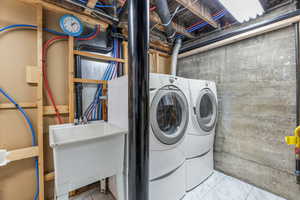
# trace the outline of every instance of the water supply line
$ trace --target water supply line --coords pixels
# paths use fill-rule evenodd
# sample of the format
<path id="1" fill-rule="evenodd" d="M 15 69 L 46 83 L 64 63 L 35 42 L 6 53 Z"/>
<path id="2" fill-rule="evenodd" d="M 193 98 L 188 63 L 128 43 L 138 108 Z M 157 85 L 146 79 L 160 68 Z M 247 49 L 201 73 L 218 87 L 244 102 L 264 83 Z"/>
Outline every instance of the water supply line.
<path id="1" fill-rule="evenodd" d="M 177 63 L 179 51 L 182 45 L 182 40 L 181 38 L 177 38 L 175 42 L 175 43 L 172 54 L 171 65 L 171 75 L 172 75 L 176 76 L 177 70 Z"/>

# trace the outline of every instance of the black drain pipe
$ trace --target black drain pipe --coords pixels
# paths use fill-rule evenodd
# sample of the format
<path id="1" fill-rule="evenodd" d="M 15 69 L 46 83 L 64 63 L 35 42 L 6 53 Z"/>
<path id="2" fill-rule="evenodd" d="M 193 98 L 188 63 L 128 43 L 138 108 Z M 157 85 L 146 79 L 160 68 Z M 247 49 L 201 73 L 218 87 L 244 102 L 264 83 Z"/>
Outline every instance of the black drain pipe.
<path id="1" fill-rule="evenodd" d="M 128 193 L 128 200 L 149 200 L 149 62 L 148 58 L 149 42 L 149 0 L 127 0 L 129 3 L 129 10 L 128 25 L 129 31 L 128 36 L 129 44 L 128 53 L 129 57 L 128 61 L 129 67 L 129 84 L 128 82 L 129 95 L 128 99 L 129 105 L 129 132 L 128 136 L 129 146 Z"/>
<path id="2" fill-rule="evenodd" d="M 300 124 L 300 109 L 299 105 L 300 97 L 300 53 L 299 49 L 300 41 L 300 33 L 299 31 L 300 25 L 298 21 L 295 26 L 296 40 L 295 44 L 296 54 L 296 113 L 296 118 L 297 128 Z M 300 149 L 296 147 L 295 149 L 296 167 L 295 173 L 297 182 L 300 186 Z M 296 7 L 298 11 L 300 7 L 300 1 L 298 0 L 296 2 Z"/>

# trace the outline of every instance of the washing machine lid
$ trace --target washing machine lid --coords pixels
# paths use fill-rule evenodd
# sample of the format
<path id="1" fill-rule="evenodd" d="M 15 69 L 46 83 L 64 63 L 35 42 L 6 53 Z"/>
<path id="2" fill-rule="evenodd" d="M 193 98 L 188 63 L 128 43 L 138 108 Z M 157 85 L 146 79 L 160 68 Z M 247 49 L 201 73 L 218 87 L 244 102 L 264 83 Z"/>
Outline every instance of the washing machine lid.
<path id="1" fill-rule="evenodd" d="M 217 119 L 218 110 L 217 109 L 217 102 L 216 98 L 214 94 L 210 89 L 206 88 L 202 90 L 201 90 L 197 99 L 196 107 L 194 109 L 196 115 L 197 121 L 199 125 L 202 130 L 208 132 L 212 130 L 215 126 Z"/>
<path id="2" fill-rule="evenodd" d="M 187 98 L 181 90 L 175 86 L 171 85 L 167 85 L 157 91 L 152 101 L 150 111 L 150 121 L 151 127 L 156 138 L 161 142 L 168 145 L 172 145 L 177 143 L 184 137 L 187 127 L 189 118 L 189 114 L 188 103 Z"/>

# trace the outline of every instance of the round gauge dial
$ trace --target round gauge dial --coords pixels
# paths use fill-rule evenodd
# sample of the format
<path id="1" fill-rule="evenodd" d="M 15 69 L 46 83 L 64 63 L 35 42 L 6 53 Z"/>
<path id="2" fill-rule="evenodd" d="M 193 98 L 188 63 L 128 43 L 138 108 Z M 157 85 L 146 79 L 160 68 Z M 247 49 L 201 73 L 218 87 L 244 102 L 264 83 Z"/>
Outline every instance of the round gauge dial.
<path id="1" fill-rule="evenodd" d="M 76 17 L 72 15 L 65 15 L 60 18 L 60 26 L 63 31 L 69 35 L 75 37 L 81 35 L 82 31 L 83 31 L 83 27 L 81 21 Z"/>

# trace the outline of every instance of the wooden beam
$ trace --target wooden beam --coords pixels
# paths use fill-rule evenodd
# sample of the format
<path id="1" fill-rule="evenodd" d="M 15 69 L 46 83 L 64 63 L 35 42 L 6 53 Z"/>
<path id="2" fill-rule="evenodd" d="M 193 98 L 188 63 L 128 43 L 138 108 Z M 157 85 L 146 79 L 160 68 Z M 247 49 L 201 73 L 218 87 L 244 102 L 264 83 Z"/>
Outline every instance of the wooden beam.
<path id="1" fill-rule="evenodd" d="M 181 54 L 179 54 L 179 58 L 182 58 L 194 55 L 203 52 L 214 49 L 220 47 L 230 44 L 246 39 L 253 37 L 270 32 L 276 30 L 292 25 L 292 24 L 300 21 L 300 16 L 296 16 L 289 19 L 284 20 L 268 25 L 249 31 L 217 42 L 198 48 L 192 50 Z"/>
<path id="2" fill-rule="evenodd" d="M 218 23 L 214 21 L 212 16 L 210 13 L 208 8 L 202 3 L 198 1 L 199 2 L 195 2 L 194 0 L 174 0 L 178 3 L 187 8 L 187 9 L 198 17 L 205 21 L 215 28 L 219 27 L 218 26 Z"/>
<path id="3" fill-rule="evenodd" d="M 36 146 L 32 147 L 25 148 L 9 151 L 6 159 L 11 162 L 20 160 L 29 158 L 36 157 L 39 155 L 39 148 Z"/>
<path id="4" fill-rule="evenodd" d="M 44 116 L 47 115 L 54 115 L 56 114 L 55 110 L 53 106 L 44 106 L 43 111 Z M 69 112 L 69 106 L 67 105 L 57 105 L 57 108 L 60 114 L 68 114 Z"/>
<path id="5" fill-rule="evenodd" d="M 107 84 L 107 81 L 101 80 L 86 79 L 76 78 L 74 78 L 73 81 L 75 83 L 79 83 L 94 84 Z"/>
<path id="6" fill-rule="evenodd" d="M 99 55 L 94 53 L 90 53 L 82 51 L 74 50 L 74 54 L 86 57 L 102 60 L 107 61 L 112 61 L 124 63 L 127 61 L 124 59 L 118 58 L 114 58 L 109 56 Z"/>
<path id="7" fill-rule="evenodd" d="M 157 24 L 156 27 L 161 31 L 165 32 L 165 27 L 162 25 L 161 20 L 157 14 L 158 13 L 152 12 L 151 11 L 150 19 L 153 23 Z M 173 27 L 177 33 L 179 33 L 189 38 L 194 38 L 196 37 L 192 34 L 186 31 L 186 29 L 182 26 L 173 22 L 172 23 Z"/>
<path id="8" fill-rule="evenodd" d="M 108 27 L 108 23 L 102 20 L 96 19 L 89 16 L 85 14 L 80 13 L 69 10 L 45 1 L 41 0 L 18 0 L 25 3 L 34 4 L 40 4 L 43 8 L 57 13 L 66 14 L 70 14 L 78 17 L 81 21 L 94 25 L 100 25 L 101 27 L 106 29 Z"/>
<path id="9" fill-rule="evenodd" d="M 123 52 L 124 56 L 123 54 L 125 60 L 126 60 L 125 64 L 124 65 L 124 74 L 128 74 L 128 44 L 125 40 L 122 45 L 123 45 Z"/>
<path id="10" fill-rule="evenodd" d="M 167 52 L 171 52 L 171 47 L 166 43 L 162 41 L 158 41 L 158 40 L 156 41 L 150 41 L 150 47 L 153 49 L 162 51 Z M 122 33 L 125 37 L 127 40 L 128 36 L 128 32 L 127 25 L 125 23 L 121 23 L 120 27 L 122 28 Z"/>
<path id="11" fill-rule="evenodd" d="M 51 173 L 47 173 L 45 176 L 45 181 L 50 181 L 54 180 L 55 176 L 55 173 L 53 172 L 49 172 Z"/>
<path id="12" fill-rule="evenodd" d="M 69 108 L 69 123 L 74 123 L 74 105 L 75 101 L 74 96 L 74 84 L 73 80 L 74 76 L 74 37 L 69 37 L 68 44 L 68 90 Z"/>
<path id="13" fill-rule="evenodd" d="M 155 72 L 158 73 L 160 72 L 160 57 L 159 53 L 156 53 L 154 54 L 155 58 Z"/>
<path id="14" fill-rule="evenodd" d="M 171 56 L 168 54 L 157 50 L 151 49 L 150 48 L 149 52 L 155 54 L 157 53 L 158 55 L 164 57 L 168 58 Z"/>
<path id="15" fill-rule="evenodd" d="M 88 0 L 87 5 L 85 5 L 89 8 L 94 9 L 98 0 Z M 89 9 L 85 9 L 85 11 L 84 11 L 86 14 L 90 14 L 91 12 L 91 10 Z"/>
<path id="16" fill-rule="evenodd" d="M 36 126 L 37 134 L 37 140 L 39 151 L 38 157 L 39 173 L 39 200 L 44 200 L 44 147 L 44 143 L 43 116 L 43 76 L 42 72 L 43 62 L 43 8 L 40 4 L 36 4 L 36 12 L 37 34 L 37 69 L 39 70 L 37 90 L 37 128 Z"/>
<path id="17" fill-rule="evenodd" d="M 26 108 L 36 108 L 37 106 L 37 104 L 35 103 L 23 102 L 25 103 L 20 103 L 17 105 L 21 105 L 19 106 L 25 109 Z M 10 103 L 1 103 L 0 105 L 0 109 L 15 109 L 16 107 L 14 104 Z"/>
<path id="18" fill-rule="evenodd" d="M 43 115 L 51 115 L 55 114 L 55 111 L 53 106 L 43 106 Z M 28 103 L 24 102 L 26 103 L 19 103 L 18 105 L 24 109 L 37 108 L 37 103 Z M 65 114 L 69 113 L 69 109 L 67 105 L 58 105 L 57 107 L 59 111 L 61 114 Z M 1 104 L 0 105 L 0 109 L 16 109 L 16 106 L 14 104 L 10 103 L 3 103 Z"/>
<path id="19" fill-rule="evenodd" d="M 150 42 L 150 46 L 152 49 L 159 50 L 166 52 L 171 52 L 171 47 L 165 43 L 164 43 L 161 41 L 155 40 L 157 41 L 154 41 Z"/>

